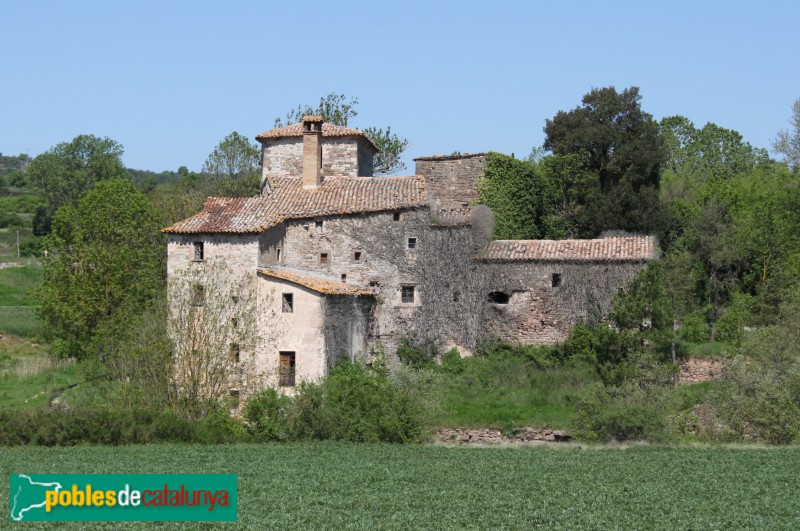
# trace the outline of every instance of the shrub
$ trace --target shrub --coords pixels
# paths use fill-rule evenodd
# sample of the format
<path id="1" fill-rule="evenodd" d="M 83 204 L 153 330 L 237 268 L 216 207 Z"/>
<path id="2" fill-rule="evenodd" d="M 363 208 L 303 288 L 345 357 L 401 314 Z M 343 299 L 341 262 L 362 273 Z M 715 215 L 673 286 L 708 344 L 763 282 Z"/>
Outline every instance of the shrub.
<path id="1" fill-rule="evenodd" d="M 289 434 L 288 429 L 289 409 L 292 403 L 291 397 L 279 394 L 274 388 L 267 388 L 255 394 L 246 402 L 243 412 L 243 417 L 247 422 L 250 433 L 259 441 L 283 441 L 287 439 Z"/>
<path id="2" fill-rule="evenodd" d="M 664 440 L 668 436 L 664 399 L 668 390 L 658 388 L 654 386 L 641 387 L 632 383 L 617 387 L 611 387 L 598 384 L 590 386 L 577 402 L 574 420 L 576 437 L 582 440 L 594 442 L 638 440 Z"/>
<path id="3" fill-rule="evenodd" d="M 436 338 L 429 337 L 415 343 L 408 338 L 403 338 L 397 350 L 398 359 L 403 363 L 414 368 L 421 368 L 427 366 L 441 358 L 442 352 L 440 341 Z"/>
<path id="4" fill-rule="evenodd" d="M 458 350 L 454 347 L 443 356 L 442 361 L 442 369 L 446 372 L 452 374 L 459 374 L 463 372 L 464 368 L 464 362 Z"/>

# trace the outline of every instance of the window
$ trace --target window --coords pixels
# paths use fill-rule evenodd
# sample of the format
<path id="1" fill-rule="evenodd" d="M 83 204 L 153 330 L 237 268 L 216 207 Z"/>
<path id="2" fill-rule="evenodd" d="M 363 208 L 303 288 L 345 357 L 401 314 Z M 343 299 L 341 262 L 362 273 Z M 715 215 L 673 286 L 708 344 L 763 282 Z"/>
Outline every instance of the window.
<path id="1" fill-rule="evenodd" d="M 276 262 L 279 263 L 281 262 L 282 254 L 282 249 L 278 248 L 276 251 Z"/>
<path id="2" fill-rule="evenodd" d="M 509 303 L 510 297 L 508 294 L 498 291 L 488 293 L 488 299 L 490 303 L 497 304 L 502 304 L 504 305 Z"/>
<path id="3" fill-rule="evenodd" d="M 415 237 L 409 237 L 407 243 L 407 248 L 410 249 L 416 249 L 417 245 L 417 238 Z"/>
<path id="4" fill-rule="evenodd" d="M 239 297 L 235 295 L 234 294 L 231 298 L 233 303 L 236 304 L 238 304 L 239 300 Z"/>
<path id="5" fill-rule="evenodd" d="M 328 253 L 321 253 L 320 255 L 319 264 L 322 266 L 327 266 L 329 262 L 328 259 Z"/>
<path id="6" fill-rule="evenodd" d="M 238 389 L 229 389 L 229 396 L 236 399 L 240 398 L 240 390 Z"/>
<path id="7" fill-rule="evenodd" d="M 204 260 L 204 242 L 200 241 L 196 241 L 198 242 L 193 242 L 193 250 L 194 248 L 193 259 L 195 261 L 200 261 Z"/>
<path id="8" fill-rule="evenodd" d="M 232 317 L 231 320 L 231 325 L 233 329 L 237 329 L 238 327 L 238 318 L 234 317 Z"/>
<path id="9" fill-rule="evenodd" d="M 376 288 L 380 286 L 380 284 L 378 281 L 372 280 L 368 282 L 368 285 L 369 287 Z"/>
<path id="10" fill-rule="evenodd" d="M 356 262 L 361 262 L 363 254 L 362 251 L 355 251 L 353 255 L 353 261 Z"/>
<path id="11" fill-rule="evenodd" d="M 323 230 L 323 221 L 321 220 L 317 220 L 319 221 L 315 221 L 315 230 L 317 234 L 322 234 Z"/>
<path id="12" fill-rule="evenodd" d="M 559 287 L 561 284 L 562 278 L 560 273 L 553 273 L 551 283 L 552 287 Z"/>
<path id="13" fill-rule="evenodd" d="M 341 282 L 343 282 L 343 283 L 347 281 L 347 275 L 345 274 L 341 274 Z"/>
<path id="14" fill-rule="evenodd" d="M 282 296 L 282 313 L 293 313 L 293 293 L 283 293 Z"/>
<path id="15" fill-rule="evenodd" d="M 201 284 L 194 284 L 193 288 L 192 299 L 192 304 L 195 306 L 202 306 L 204 303 L 204 286 Z"/>
<path id="16" fill-rule="evenodd" d="M 229 349 L 229 361 L 232 363 L 239 363 L 240 359 L 240 347 L 239 343 L 231 343 Z"/>
<path id="17" fill-rule="evenodd" d="M 279 352 L 279 386 L 284 387 L 295 386 L 295 352 Z"/>
<path id="18" fill-rule="evenodd" d="M 401 304 L 414 304 L 415 300 L 415 286 L 401 286 Z"/>
<path id="19" fill-rule="evenodd" d="M 452 298 L 453 302 L 459 302 L 460 298 L 460 294 L 458 291 L 454 291 L 453 294 Z"/>
<path id="20" fill-rule="evenodd" d="M 397 211 L 393 213 L 393 220 L 396 221 L 400 221 L 401 217 L 401 213 L 398 211 Z"/>

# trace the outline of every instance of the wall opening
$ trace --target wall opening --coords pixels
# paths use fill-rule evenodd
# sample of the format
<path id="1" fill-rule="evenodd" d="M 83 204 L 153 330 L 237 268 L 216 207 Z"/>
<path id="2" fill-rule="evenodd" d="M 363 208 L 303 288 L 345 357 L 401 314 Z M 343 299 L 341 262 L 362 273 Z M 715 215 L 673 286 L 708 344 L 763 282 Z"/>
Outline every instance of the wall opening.
<path id="1" fill-rule="evenodd" d="M 295 386 L 295 352 L 287 352 L 281 351 L 279 354 L 279 386 L 285 387 Z"/>
<path id="2" fill-rule="evenodd" d="M 362 261 L 363 253 L 362 251 L 354 251 L 353 257 L 353 261 L 359 263 Z"/>
<path id="3" fill-rule="evenodd" d="M 401 217 L 401 213 L 398 211 L 397 211 L 393 213 L 393 221 L 400 221 Z"/>
<path id="4" fill-rule="evenodd" d="M 200 241 L 195 241 L 197 242 L 193 242 L 193 261 L 204 261 L 204 242 Z"/>
<path id="5" fill-rule="evenodd" d="M 315 221 L 315 230 L 317 234 L 322 234 L 323 232 L 323 222 L 322 220 L 319 220 Z"/>
<path id="6" fill-rule="evenodd" d="M 510 299 L 510 295 L 504 292 L 499 291 L 495 291 L 488 294 L 488 302 L 495 304 L 504 304 L 502 305 L 508 304 Z"/>
<path id="7" fill-rule="evenodd" d="M 345 274 L 341 274 L 341 282 L 343 282 L 343 283 L 347 281 L 347 275 Z"/>
<path id="8" fill-rule="evenodd" d="M 229 349 L 229 359 L 230 363 L 240 363 L 240 347 L 239 343 L 231 343 Z"/>
<path id="9" fill-rule="evenodd" d="M 562 281 L 562 275 L 559 273 L 554 273 L 552 274 L 551 285 L 553 287 L 558 287 L 561 285 Z"/>
<path id="10" fill-rule="evenodd" d="M 409 237 L 407 243 L 407 248 L 410 249 L 416 249 L 417 247 L 417 238 L 415 237 Z"/>
<path id="11" fill-rule="evenodd" d="M 293 303 L 293 293 L 283 293 L 282 296 L 282 313 L 293 313 L 294 304 Z"/>
<path id="12" fill-rule="evenodd" d="M 320 256 L 319 260 L 319 264 L 322 266 L 327 266 L 329 262 L 328 255 L 328 253 L 321 253 Z"/>
<path id="13" fill-rule="evenodd" d="M 415 286 L 401 286 L 401 304 L 415 304 Z"/>

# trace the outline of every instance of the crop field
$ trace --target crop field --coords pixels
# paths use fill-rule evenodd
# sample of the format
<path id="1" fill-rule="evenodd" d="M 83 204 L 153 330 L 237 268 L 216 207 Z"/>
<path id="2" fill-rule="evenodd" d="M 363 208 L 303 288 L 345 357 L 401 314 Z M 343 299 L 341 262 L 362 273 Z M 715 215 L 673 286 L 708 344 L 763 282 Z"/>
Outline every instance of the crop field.
<path id="1" fill-rule="evenodd" d="M 239 522 L 231 527 L 246 529 L 391 528 L 522 528 L 539 527 L 611 529 L 615 528 L 662 529 L 800 528 L 800 448 L 696 448 L 632 447 L 625 449 L 587 449 L 576 446 L 512 448 L 376 445 L 332 443 L 296 443 L 290 444 L 195 446 L 167 445 L 115 447 L 27 448 L 0 449 L 1 474 L 20 473 L 234 473 L 239 475 Z M 1 521 L 8 522 L 8 480 L 0 481 Z M 153 528 L 153 524 L 84 524 L 84 528 Z M 186 529 L 186 524 L 156 524 L 161 529 Z M 220 524 L 196 524 L 194 528 L 217 528 Z M 28 523 L 26 529 L 47 528 Z"/>

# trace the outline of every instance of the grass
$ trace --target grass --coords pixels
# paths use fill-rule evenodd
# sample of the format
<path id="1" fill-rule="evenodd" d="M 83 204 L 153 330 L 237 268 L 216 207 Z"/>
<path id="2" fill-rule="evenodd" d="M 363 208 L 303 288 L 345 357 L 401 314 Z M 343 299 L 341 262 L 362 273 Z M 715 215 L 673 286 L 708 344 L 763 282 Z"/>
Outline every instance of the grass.
<path id="1" fill-rule="evenodd" d="M 444 427 L 486 427 L 506 430 L 515 427 L 528 427 L 570 428 L 575 399 L 584 386 L 599 379 L 592 367 L 585 366 L 539 369 L 526 360 L 509 356 L 465 358 L 465 369 L 463 373 L 449 376 L 443 394 L 442 413 L 436 421 L 437 425 Z"/>
<path id="2" fill-rule="evenodd" d="M 729 343 L 717 341 L 718 342 L 688 343 L 681 344 L 686 349 L 686 353 L 689 357 L 720 358 L 731 357 L 735 351 L 735 347 Z"/>
<path id="3" fill-rule="evenodd" d="M 28 339 L 11 336 L 5 336 L 0 342 L 0 407 L 21 410 L 29 410 L 48 406 L 51 393 L 55 390 L 81 381 L 81 367 L 67 361 L 58 362 L 50 358 L 45 347 Z"/>
<path id="4" fill-rule="evenodd" d="M 35 313 L 37 301 L 33 297 L 33 290 L 42 283 L 42 272 L 41 265 L 31 260 L 21 260 L 25 267 L 7 267 L 0 269 L 0 334 L 11 334 L 26 337 L 36 337 L 41 331 L 42 322 Z"/>
<path id="5" fill-rule="evenodd" d="M 787 529 L 800 527 L 800 497 L 793 494 L 800 488 L 800 448 L 765 449 L 633 447 L 625 449 L 535 448 L 481 448 L 320 443 L 283 444 L 202 446 L 170 445 L 53 448 L 25 447 L 4 449 L 0 455 L 0 473 L 238 473 L 238 522 L 227 527 L 246 529 L 329 529 L 346 528 L 429 529 L 554 527 L 564 529 Z M 224 524 L 112 523 L 90 525 L 98 529 L 211 529 Z M 0 482 L 0 500 L 8 499 L 8 481 Z M 26 529 L 50 529 L 52 525 L 28 523 Z M 0 520 L 8 521 L 9 504 L 3 503 Z M 86 524 L 61 525 L 60 529 L 88 528 Z"/>

